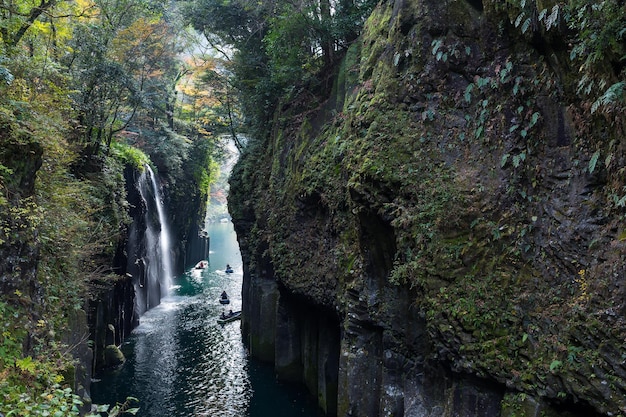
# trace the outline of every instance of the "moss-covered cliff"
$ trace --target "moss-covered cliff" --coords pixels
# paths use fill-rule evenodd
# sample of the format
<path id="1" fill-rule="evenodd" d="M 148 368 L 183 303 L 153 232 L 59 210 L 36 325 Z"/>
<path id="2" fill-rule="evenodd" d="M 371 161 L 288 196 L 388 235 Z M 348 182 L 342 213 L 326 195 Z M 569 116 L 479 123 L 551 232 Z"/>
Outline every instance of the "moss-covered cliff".
<path id="1" fill-rule="evenodd" d="M 333 90 L 320 93 L 316 102 L 295 98 L 277 112 L 270 137 L 251 143 L 231 176 L 230 209 L 239 235 L 245 264 L 245 315 L 243 325 L 254 355 L 276 361 L 279 374 L 307 382 L 328 414 L 364 416 L 385 415 L 537 415 L 541 412 L 618 415 L 626 413 L 626 327 L 624 321 L 624 161 L 623 91 L 610 100 L 585 97 L 580 90 L 592 86 L 575 59 L 580 45 L 567 44 L 571 31 L 581 29 L 562 16 L 566 7 L 559 3 L 404 0 L 381 3 L 368 20 L 363 36 L 349 49 L 337 73 Z M 595 69 L 598 83 L 617 86 L 624 78 L 624 62 L 609 56 Z M 617 5 L 610 11 L 620 27 L 626 13 Z"/>

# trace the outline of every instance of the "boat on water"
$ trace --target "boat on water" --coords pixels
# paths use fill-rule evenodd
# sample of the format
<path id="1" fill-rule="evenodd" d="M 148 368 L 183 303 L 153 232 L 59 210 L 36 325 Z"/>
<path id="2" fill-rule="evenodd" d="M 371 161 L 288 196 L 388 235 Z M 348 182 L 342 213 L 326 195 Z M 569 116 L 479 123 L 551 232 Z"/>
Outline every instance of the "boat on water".
<path id="1" fill-rule="evenodd" d="M 226 292 L 224 291 L 223 291 L 220 297 L 220 298 L 219 302 L 222 304 L 229 304 L 230 302 L 229 298 Z"/>
<path id="2" fill-rule="evenodd" d="M 241 319 L 241 311 L 237 311 L 233 312 L 232 311 L 226 314 L 222 313 L 222 314 L 217 320 L 218 324 L 223 324 L 237 320 Z"/>
<path id="3" fill-rule="evenodd" d="M 225 271 L 225 273 L 229 274 L 234 272 L 231 266 L 227 264 Z"/>
<path id="4" fill-rule="evenodd" d="M 198 262 L 195 266 L 195 269 L 204 269 L 208 266 L 208 262 L 203 260 L 203 261 Z"/>

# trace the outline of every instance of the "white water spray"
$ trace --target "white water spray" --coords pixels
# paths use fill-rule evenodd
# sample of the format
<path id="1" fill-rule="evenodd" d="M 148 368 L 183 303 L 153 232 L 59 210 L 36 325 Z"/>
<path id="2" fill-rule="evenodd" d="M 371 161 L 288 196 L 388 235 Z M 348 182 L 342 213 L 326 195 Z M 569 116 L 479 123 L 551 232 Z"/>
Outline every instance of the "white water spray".
<path id="1" fill-rule="evenodd" d="M 133 224 L 129 240 L 128 252 L 133 254 L 135 273 L 137 278 L 134 282 L 137 301 L 137 312 L 139 316 L 160 304 L 161 299 L 168 296 L 173 281 L 172 254 L 167 218 L 156 176 L 148 165 L 138 180 L 138 189 L 143 201 L 142 205 L 145 209 L 142 220 L 138 220 L 137 225 Z"/>
<path id="2" fill-rule="evenodd" d="M 156 180 L 156 176 L 148 165 L 146 168 L 151 179 L 152 185 L 160 227 L 159 238 L 158 237 L 159 247 L 157 253 L 161 271 L 159 275 L 159 279 L 161 291 L 161 297 L 167 296 L 172 285 L 173 272 L 171 260 L 172 256 L 170 241 L 170 235 L 166 216 L 161 194 Z"/>

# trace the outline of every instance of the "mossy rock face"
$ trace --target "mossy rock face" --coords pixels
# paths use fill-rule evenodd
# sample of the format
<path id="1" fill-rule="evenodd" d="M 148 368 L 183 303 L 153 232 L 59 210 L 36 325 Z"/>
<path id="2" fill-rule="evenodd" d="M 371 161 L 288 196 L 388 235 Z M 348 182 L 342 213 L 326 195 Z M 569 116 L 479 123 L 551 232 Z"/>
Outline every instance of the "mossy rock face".
<path id="1" fill-rule="evenodd" d="M 535 417 L 539 416 L 542 409 L 542 406 L 535 398 L 520 394 L 507 394 L 502 403 L 502 408 L 501 417 Z"/>
<path id="2" fill-rule="evenodd" d="M 520 393 L 506 393 L 502 402 L 501 417 L 572 417 L 576 415 L 568 411 L 564 411 L 560 412 L 554 409 L 547 404 L 536 398 L 526 394 Z"/>
<path id="3" fill-rule="evenodd" d="M 105 348 L 105 368 L 112 368 L 120 366 L 125 363 L 126 359 L 122 351 L 115 345 L 107 345 Z"/>
<path id="4" fill-rule="evenodd" d="M 351 314 L 359 320 L 353 331 L 367 326 L 398 331 L 393 340 L 403 341 L 411 329 L 393 325 L 408 318 L 390 307 L 386 294 L 415 291 L 414 306 L 424 320 L 424 346 L 411 351 L 407 343 L 392 343 L 409 360 L 432 361 L 458 374 L 474 375 L 537 399 L 502 408 L 508 417 L 552 414 L 547 404 L 564 409 L 585 401 L 595 413 L 576 411 L 578 416 L 626 410 L 626 384 L 622 361 L 626 336 L 624 321 L 626 239 L 623 230 L 623 208 L 616 209 L 614 199 L 623 196 L 624 178 L 614 161 L 626 159 L 626 150 L 615 145 L 616 129 L 601 130 L 562 86 L 573 76 L 514 31 L 504 5 L 515 2 L 407 0 L 380 4 L 369 18 L 362 37 L 349 52 L 328 105 L 317 110 L 284 106 L 270 144 L 244 155 L 233 177 L 238 188 L 229 198 L 239 238 L 267 269 L 286 291 L 303 295 L 315 305 L 335 313 L 347 329 Z M 342 393 L 357 383 L 340 374 L 338 410 L 349 410 L 354 404 Z M 584 138 L 578 126 L 586 126 Z"/>

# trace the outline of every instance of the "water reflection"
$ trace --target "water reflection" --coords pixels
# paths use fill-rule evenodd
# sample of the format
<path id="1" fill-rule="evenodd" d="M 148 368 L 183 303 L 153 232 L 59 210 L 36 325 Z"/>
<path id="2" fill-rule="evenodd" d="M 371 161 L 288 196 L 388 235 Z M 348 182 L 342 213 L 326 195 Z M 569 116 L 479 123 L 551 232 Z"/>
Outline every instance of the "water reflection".
<path id="1" fill-rule="evenodd" d="M 223 310 L 241 310 L 241 259 L 232 223 L 220 223 L 210 226 L 211 250 L 208 269 L 190 269 L 175 281 L 171 294 L 161 304 L 141 317 L 141 324 L 121 348 L 128 360 L 121 369 L 103 376 L 100 382 L 92 384 L 93 401 L 98 404 L 123 402 L 127 396 L 138 397 L 140 410 L 137 416 L 144 417 L 237 416 L 316 416 L 316 410 L 308 398 L 299 390 L 277 384 L 272 369 L 249 360 L 241 338 L 240 321 L 219 325 L 216 320 Z M 221 291 L 226 291 L 232 303 L 224 307 L 218 302 Z M 228 262 L 234 269 L 234 274 L 225 274 L 224 269 Z"/>

